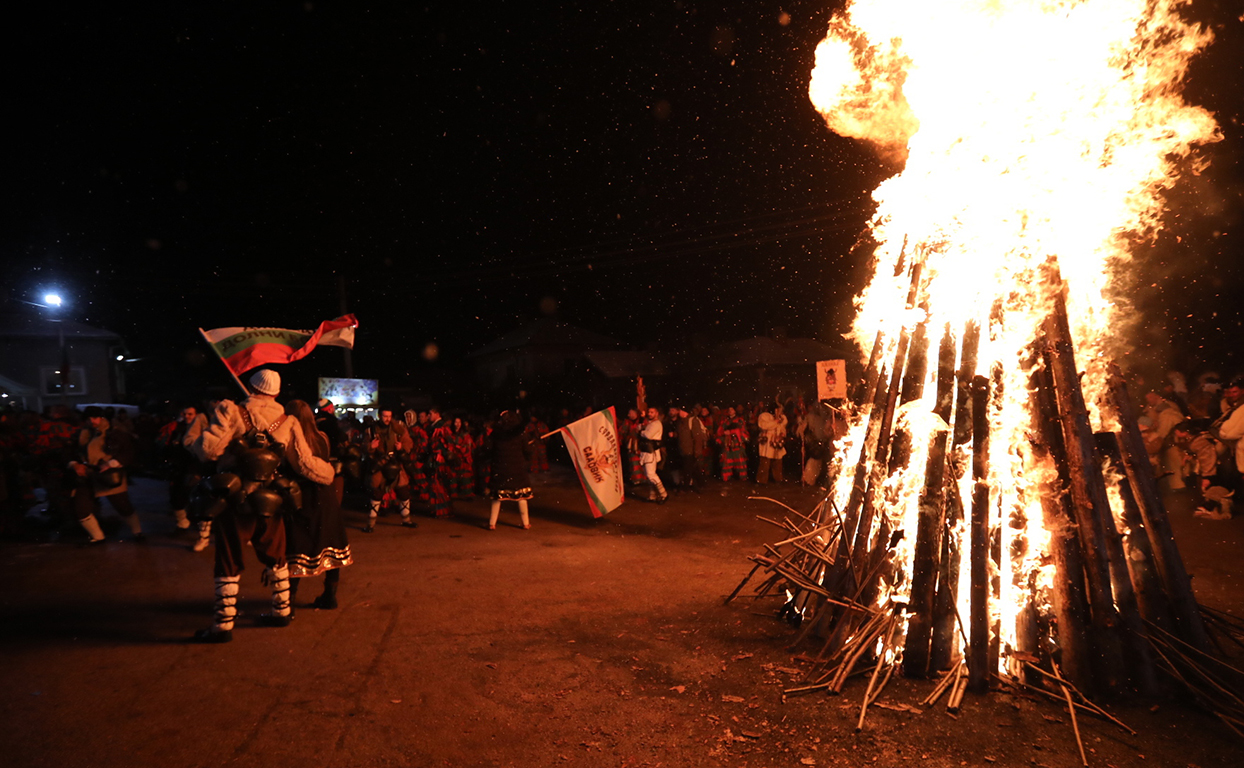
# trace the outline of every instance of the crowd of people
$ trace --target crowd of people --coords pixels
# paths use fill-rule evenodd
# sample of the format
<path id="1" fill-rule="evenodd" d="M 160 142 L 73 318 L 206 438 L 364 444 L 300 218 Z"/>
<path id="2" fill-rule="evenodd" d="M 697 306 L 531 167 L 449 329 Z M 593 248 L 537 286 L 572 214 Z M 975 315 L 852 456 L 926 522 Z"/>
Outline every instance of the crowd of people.
<path id="1" fill-rule="evenodd" d="M 1223 384 L 1220 376 L 1212 372 L 1201 374 L 1190 389 L 1185 376 L 1173 371 L 1160 386 L 1145 389 L 1144 413 L 1138 420 L 1154 472 L 1168 490 L 1190 492 L 1193 497 L 1197 516 L 1215 520 L 1229 519 L 1233 515 L 1235 495 L 1244 487 L 1244 407 L 1244 376 L 1236 376 Z"/>
<path id="2" fill-rule="evenodd" d="M 464 413 L 444 414 L 437 408 L 379 411 L 377 418 L 338 417 L 330 401 L 277 403 L 281 377 L 269 369 L 251 376 L 249 397 L 181 408 L 167 424 L 145 414 L 132 419 L 125 410 L 51 408 L 49 415 L 12 411 L 0 414 L 0 534 L 16 534 L 40 490 L 47 520 L 79 529 L 85 546 L 96 546 L 124 525 L 135 542 L 147 538 L 128 492 L 130 475 L 140 471 L 166 479 L 174 529 L 190 537 L 189 548 L 200 553 L 214 544 L 215 614 L 213 624 L 195 636 L 205 643 L 231 640 L 239 580 L 248 547 L 265 568 L 265 580 L 272 588 L 271 611 L 261 620 L 274 625 L 288 624 L 300 580 L 324 575 L 324 588 L 314 607 L 335 609 L 340 572 L 353 562 L 341 505 L 348 490 L 367 498 L 367 521 L 360 531 L 371 534 L 384 511 L 395 511 L 402 526 L 416 528 L 414 510 L 439 518 L 454 514 L 454 502 L 484 496 L 491 500 L 488 530 L 496 530 L 503 501 L 515 502 L 522 528 L 529 529 L 533 478 L 549 471 L 549 449 L 561 449 L 561 440 L 545 441 L 575 419 L 566 408 L 550 419 L 514 407 L 479 419 Z M 662 504 L 675 492 L 699 493 L 719 479 L 723 495 L 730 482 L 825 484 L 837 442 L 847 428 L 845 413 L 829 403 L 783 403 L 631 409 L 617 423 L 621 452 L 619 469 L 636 492 Z M 1191 493 L 1198 517 L 1229 519 L 1244 473 L 1244 375 L 1222 383 L 1207 373 L 1189 390 L 1182 376 L 1172 375 L 1158 387 L 1145 387 L 1139 426 L 1156 475 L 1169 491 Z M 105 501 L 115 515 L 103 515 Z"/>

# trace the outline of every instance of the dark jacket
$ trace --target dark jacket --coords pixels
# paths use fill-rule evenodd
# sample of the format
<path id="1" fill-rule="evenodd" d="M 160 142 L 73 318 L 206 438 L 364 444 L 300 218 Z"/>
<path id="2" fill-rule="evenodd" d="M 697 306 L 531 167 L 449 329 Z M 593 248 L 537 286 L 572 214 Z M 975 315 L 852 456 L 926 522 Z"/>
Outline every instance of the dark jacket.
<path id="1" fill-rule="evenodd" d="M 493 490 L 507 490 L 512 491 L 527 488 L 531 485 L 529 476 L 531 445 L 525 431 L 525 424 L 520 424 L 507 428 L 499 426 L 492 431 L 490 452 L 491 466 L 491 486 Z"/>

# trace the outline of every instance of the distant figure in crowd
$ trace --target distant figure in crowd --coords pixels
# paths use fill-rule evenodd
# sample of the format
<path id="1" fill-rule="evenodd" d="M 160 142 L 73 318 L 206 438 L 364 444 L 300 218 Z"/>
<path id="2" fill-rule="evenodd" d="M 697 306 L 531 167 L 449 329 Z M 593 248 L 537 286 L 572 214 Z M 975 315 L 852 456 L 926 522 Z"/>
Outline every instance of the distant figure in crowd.
<path id="1" fill-rule="evenodd" d="M 679 440 L 679 433 L 682 410 L 677 406 L 670 406 L 663 422 L 662 459 L 658 464 L 658 474 L 667 489 L 676 489 L 682 487 L 684 482 L 681 444 Z"/>
<path id="2" fill-rule="evenodd" d="M 125 465 L 133 453 L 133 445 L 127 434 L 110 428 L 110 423 L 100 406 L 88 406 L 83 413 L 88 425 L 79 431 L 76 441 L 76 457 L 69 465 L 74 487 L 72 498 L 72 507 L 91 544 L 103 543 L 104 537 L 97 515 L 100 510 L 100 499 L 106 498 L 112 507 L 128 524 L 136 542 L 146 541 L 140 522 L 129 496 Z"/>
<path id="3" fill-rule="evenodd" d="M 512 500 L 517 502 L 521 522 L 523 529 L 530 529 L 528 502 L 533 496 L 529 474 L 531 447 L 523 421 L 518 411 L 508 410 L 502 412 L 498 423 L 491 433 L 491 446 L 489 452 L 491 468 L 491 502 L 488 529 L 495 530 L 502 501 Z"/>
<path id="4" fill-rule="evenodd" d="M 663 504 L 667 500 L 668 494 L 657 472 L 662 446 L 664 432 L 658 409 L 650 407 L 647 411 L 646 420 L 638 438 L 641 464 L 644 470 L 646 482 L 651 486 L 648 500 Z"/>
<path id="5" fill-rule="evenodd" d="M 223 400 L 213 414 L 211 422 L 192 447 L 200 461 L 217 461 L 220 472 L 211 479 L 220 495 L 212 504 L 217 513 L 213 530 L 215 549 L 215 616 L 213 624 L 195 634 L 194 641 L 219 643 L 231 641 L 245 545 L 249 541 L 258 560 L 267 567 L 267 581 L 271 587 L 271 612 L 260 619 L 270 626 L 288 626 L 291 613 L 289 573 L 286 557 L 286 536 L 281 507 L 290 505 L 290 481 L 279 473 L 284 466 L 293 475 L 323 486 L 332 484 L 336 475 L 331 464 L 315 455 L 298 420 L 289 416 L 275 399 L 280 389 L 280 375 L 264 368 L 250 377 L 251 395 L 238 404 Z"/>
<path id="6" fill-rule="evenodd" d="M 371 494 L 368 523 L 362 530 L 367 533 L 374 531 L 378 515 L 386 500 L 396 500 L 401 516 L 401 524 L 406 527 L 418 526 L 411 517 L 411 490 L 410 479 L 404 465 L 413 448 L 409 431 L 403 422 L 394 421 L 392 410 L 386 409 L 379 412 L 379 422 L 370 428 L 369 448 L 372 465 L 372 471 L 370 484 Z"/>
<path id="7" fill-rule="evenodd" d="M 622 439 L 627 458 L 628 482 L 632 485 L 638 485 L 645 482 L 645 475 L 640 459 L 640 453 L 638 445 L 638 438 L 643 425 L 637 409 L 630 409 L 622 426 Z"/>
<path id="8" fill-rule="evenodd" d="M 532 442 L 531 463 L 531 474 L 547 473 L 549 469 L 547 444 L 540 437 L 550 432 L 547 424 L 533 415 L 530 420 L 528 428 Z"/>
<path id="9" fill-rule="evenodd" d="M 448 445 L 448 471 L 451 496 L 456 500 L 471 500 L 474 496 L 474 442 L 466 423 L 461 417 L 455 417 L 451 423 L 451 435 Z"/>
<path id="10" fill-rule="evenodd" d="M 207 417 L 192 406 L 187 406 L 179 412 L 177 419 L 165 427 L 157 437 L 157 444 L 161 451 L 162 465 L 169 484 L 169 498 L 177 530 L 186 531 L 192 527 L 187 515 L 191 489 L 201 480 L 200 464 L 189 448 L 197 439 L 207 424 Z"/>
<path id="11" fill-rule="evenodd" d="M 1244 406 L 1244 377 L 1237 376 L 1231 380 L 1225 390 L 1221 406 L 1222 415 L 1213 424 L 1210 431 L 1225 444 L 1227 458 L 1224 462 L 1224 469 L 1230 474 L 1229 478 L 1220 475 L 1232 491 L 1238 491 L 1244 488 Z"/>
<path id="12" fill-rule="evenodd" d="M 286 552 L 290 575 L 290 603 L 294 603 L 301 579 L 324 574 L 324 590 L 311 605 L 319 609 L 335 609 L 341 569 L 353 563 L 341 506 L 344 489 L 344 479 L 338 472 L 330 485 L 322 485 L 303 478 L 296 478 L 301 494 L 301 508 L 287 516 L 286 535 Z M 318 429 L 314 415 L 308 404 L 300 400 L 292 400 L 286 407 L 286 413 L 298 420 L 313 456 L 332 464 L 331 445 L 327 435 Z"/>
<path id="13" fill-rule="evenodd" d="M 707 439 L 706 427 L 700 417 L 680 408 L 676 431 L 682 465 L 682 478 L 684 486 L 698 493 L 702 491 L 705 475 L 702 459 L 702 455 Z"/>
<path id="14" fill-rule="evenodd" d="M 428 479 L 429 508 L 432 515 L 439 518 L 452 516 L 453 510 L 448 464 L 453 435 L 450 425 L 446 423 L 438 409 L 432 408 L 429 412 L 429 444 L 428 457 L 425 467 Z"/>
<path id="15" fill-rule="evenodd" d="M 1183 474 L 1191 485 L 1196 516 L 1216 520 L 1231 519 L 1234 493 L 1228 488 L 1229 480 L 1223 477 L 1221 471 L 1220 451 L 1221 443 L 1209 433 L 1196 429 L 1193 421 L 1184 421 L 1173 428 L 1171 438 L 1174 446 L 1183 452 L 1184 464 Z"/>
<path id="16" fill-rule="evenodd" d="M 428 480 L 425 468 L 429 446 L 429 435 L 426 428 L 427 420 L 427 413 L 407 410 L 404 415 L 412 446 L 405 466 L 410 482 L 412 501 L 426 507 L 429 501 Z"/>
<path id="17" fill-rule="evenodd" d="M 768 483 L 771 475 L 773 481 L 777 483 L 783 482 L 782 460 L 786 453 L 785 442 L 788 422 L 782 405 L 778 404 L 771 409 L 767 409 L 759 414 L 757 422 L 758 430 L 758 452 L 759 456 L 756 480 L 762 484 Z"/>
<path id="18" fill-rule="evenodd" d="M 315 425 L 328 438 L 331 455 L 336 456 L 341 447 L 346 441 L 346 436 L 336 415 L 334 402 L 323 397 L 318 401 L 315 413 Z"/>
<path id="19" fill-rule="evenodd" d="M 1170 440 L 1171 430 L 1185 418 L 1176 404 L 1166 399 L 1158 391 L 1150 391 L 1145 394 L 1146 407 L 1145 414 L 1150 420 L 1153 432 L 1152 439 L 1160 444 L 1157 456 L 1157 477 L 1166 479 L 1168 486 L 1171 490 L 1178 490 L 1185 487 L 1181 474 L 1183 462 L 1181 451 L 1173 446 Z"/>
<path id="20" fill-rule="evenodd" d="M 745 421 L 737 413 L 735 407 L 728 407 L 717 429 L 717 438 L 721 455 L 720 464 L 723 482 L 728 481 L 732 475 L 743 481 L 747 480 L 747 462 L 746 451 L 747 429 Z"/>
<path id="21" fill-rule="evenodd" d="M 475 494 L 482 497 L 488 495 L 491 487 L 491 436 L 496 426 L 494 422 L 486 419 L 483 423 L 479 434 L 472 439 L 472 451 L 474 459 L 475 479 Z"/>

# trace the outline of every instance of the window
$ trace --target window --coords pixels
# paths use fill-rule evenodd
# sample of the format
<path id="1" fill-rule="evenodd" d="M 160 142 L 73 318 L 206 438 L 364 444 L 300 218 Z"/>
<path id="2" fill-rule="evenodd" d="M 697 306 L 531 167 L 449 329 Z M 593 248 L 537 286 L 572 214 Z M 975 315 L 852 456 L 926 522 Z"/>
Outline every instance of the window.
<path id="1" fill-rule="evenodd" d="M 62 369 L 47 367 L 40 369 L 41 377 L 41 390 L 45 396 L 58 396 L 62 394 L 73 396 L 87 395 L 85 368 L 70 366 L 67 378 L 62 375 Z"/>

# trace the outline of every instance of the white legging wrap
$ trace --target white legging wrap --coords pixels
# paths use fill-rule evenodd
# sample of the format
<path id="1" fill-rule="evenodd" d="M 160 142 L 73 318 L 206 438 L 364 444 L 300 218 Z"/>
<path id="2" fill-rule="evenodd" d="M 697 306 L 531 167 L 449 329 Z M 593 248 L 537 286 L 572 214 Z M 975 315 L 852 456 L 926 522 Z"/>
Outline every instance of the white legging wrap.
<path id="1" fill-rule="evenodd" d="M 653 462 L 645 462 L 642 464 L 647 482 L 655 488 L 658 498 L 666 498 L 667 492 L 661 480 L 657 474 L 657 464 L 654 460 Z"/>
<path id="2" fill-rule="evenodd" d="M 524 499 L 518 499 L 517 503 L 522 525 L 525 527 L 529 526 L 528 500 Z M 501 505 L 501 500 L 496 499 L 491 502 L 490 519 L 489 523 L 490 527 L 495 527 L 497 522 Z"/>
<path id="3" fill-rule="evenodd" d="M 215 577 L 215 611 L 212 631 L 217 632 L 232 631 L 237 611 L 236 607 L 239 590 L 240 576 Z"/>

